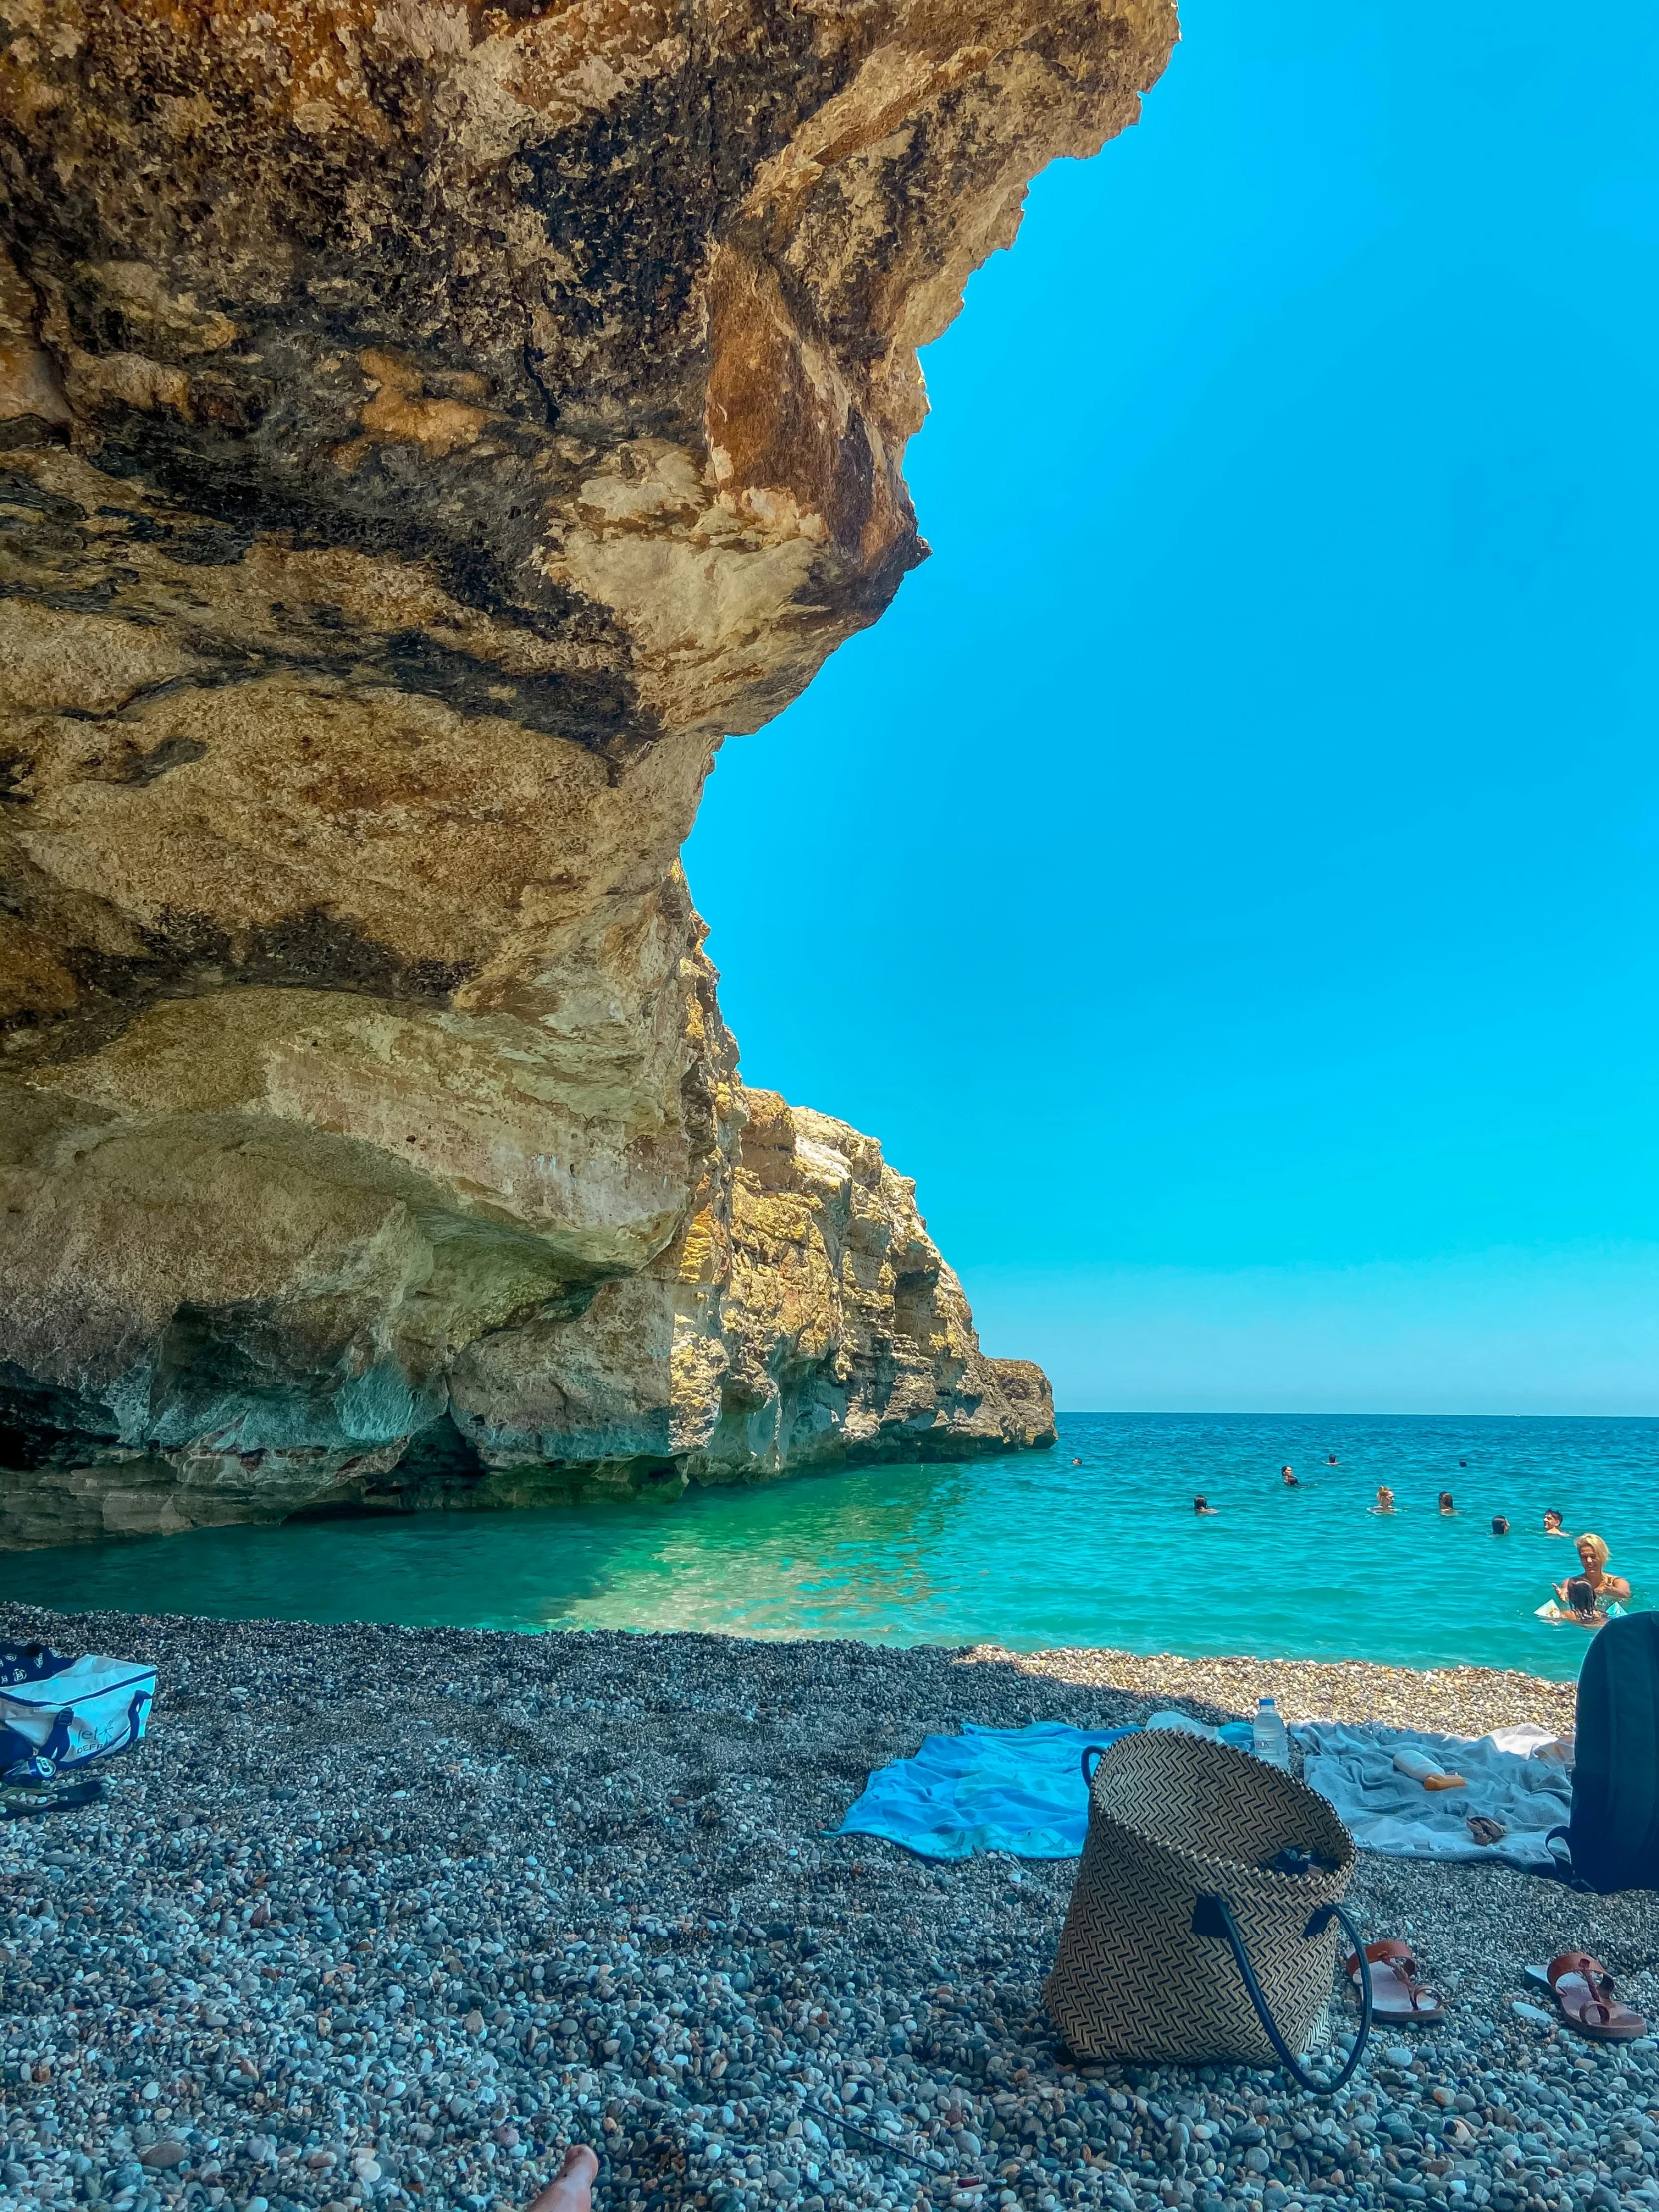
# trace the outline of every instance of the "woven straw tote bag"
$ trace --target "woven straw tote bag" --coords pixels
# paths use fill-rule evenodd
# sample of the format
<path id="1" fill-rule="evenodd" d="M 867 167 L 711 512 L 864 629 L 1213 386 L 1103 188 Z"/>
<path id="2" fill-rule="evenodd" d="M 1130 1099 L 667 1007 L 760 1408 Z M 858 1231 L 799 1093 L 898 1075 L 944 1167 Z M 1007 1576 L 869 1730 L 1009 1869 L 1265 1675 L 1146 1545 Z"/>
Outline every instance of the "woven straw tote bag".
<path id="1" fill-rule="evenodd" d="M 1094 1758 L 1086 1845 L 1046 1994 L 1049 2013 L 1069 2049 L 1084 2059 L 1285 2064 L 1304 2086 L 1322 2091 L 1340 2085 L 1357 2065 L 1370 2024 L 1370 1974 L 1362 1965 L 1362 2029 L 1340 2078 L 1327 2083 L 1306 2076 L 1299 2061 L 1331 2003 L 1339 1923 L 1364 1963 L 1365 1945 L 1340 1906 L 1355 1860 L 1354 1842 L 1329 1803 L 1290 1775 L 1220 1743 L 1175 1731 L 1146 1731 L 1084 1754 L 1085 1775 Z M 1264 1864 L 1290 1850 L 1314 1855 L 1307 1872 L 1274 1872 Z"/>

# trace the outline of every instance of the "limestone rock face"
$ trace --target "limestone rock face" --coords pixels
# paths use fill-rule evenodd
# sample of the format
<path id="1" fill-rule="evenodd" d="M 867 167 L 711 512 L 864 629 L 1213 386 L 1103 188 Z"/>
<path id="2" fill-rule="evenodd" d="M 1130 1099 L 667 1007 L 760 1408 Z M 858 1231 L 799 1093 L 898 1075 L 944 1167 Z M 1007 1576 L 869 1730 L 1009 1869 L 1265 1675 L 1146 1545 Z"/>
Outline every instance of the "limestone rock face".
<path id="1" fill-rule="evenodd" d="M 1046 1432 L 1040 1377 L 979 1355 L 962 1295 L 872 1141 L 742 1087 L 677 857 L 720 736 L 760 726 L 923 555 L 899 465 L 925 407 L 915 351 L 951 319 L 970 269 L 1013 235 L 1027 178 L 1131 122 L 1175 35 L 1166 0 L 857 0 L 855 5 L 577 0 L 0 0 L 0 1511 L 12 1542 L 283 1513 L 328 1503 L 506 1501 L 547 1482 L 725 1479 L 842 1453 L 1008 1448 Z"/>
<path id="2" fill-rule="evenodd" d="M 980 1352 L 964 1296 L 916 1213 L 914 1184 L 887 1168 L 877 1143 L 833 1119 L 790 1107 L 774 1093 L 744 1089 L 734 1103 L 742 1133 L 721 1202 L 695 1219 L 661 1266 L 603 1286 L 579 1320 L 533 1321 L 481 1337 L 456 1359 L 450 1375 L 450 1419 L 486 1469 L 585 1466 L 602 1482 L 723 1481 L 849 1457 L 957 1456 L 1053 1441 L 1053 1414 L 1045 1378 L 1030 1363 L 990 1361 Z"/>

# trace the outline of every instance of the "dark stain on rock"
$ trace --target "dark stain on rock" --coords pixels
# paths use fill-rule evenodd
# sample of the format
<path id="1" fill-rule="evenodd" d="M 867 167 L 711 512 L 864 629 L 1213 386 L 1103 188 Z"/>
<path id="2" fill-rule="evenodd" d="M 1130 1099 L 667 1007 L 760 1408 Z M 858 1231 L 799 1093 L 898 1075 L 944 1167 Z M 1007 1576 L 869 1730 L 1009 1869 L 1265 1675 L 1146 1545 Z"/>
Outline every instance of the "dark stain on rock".
<path id="1" fill-rule="evenodd" d="M 163 557 L 180 564 L 198 566 L 230 566 L 241 562 L 254 540 L 254 532 L 248 529 L 236 530 L 221 523 L 186 532 L 173 532 L 161 546 Z"/>
<path id="2" fill-rule="evenodd" d="M 126 536 L 136 542 L 153 543 L 165 543 L 175 534 L 174 526 L 140 510 L 103 504 L 95 510 L 99 517 L 120 522 L 123 526 Z"/>
<path id="3" fill-rule="evenodd" d="M 0 1362 L 0 1470 L 31 1472 L 53 1467 L 72 1466 L 89 1457 L 100 1457 L 119 1441 L 117 1427 L 108 1407 L 84 1394 L 48 1386 L 10 1362 Z"/>
<path id="4" fill-rule="evenodd" d="M 365 656 L 399 688 L 438 697 L 461 714 L 506 717 L 528 728 L 628 760 L 648 748 L 658 733 L 658 718 L 635 705 L 631 686 L 618 675 L 602 671 L 568 671 L 532 677 L 509 675 L 496 666 L 438 644 L 422 631 L 412 630 L 390 636 Z"/>
<path id="5" fill-rule="evenodd" d="M 216 428 L 247 435 L 260 427 L 274 396 L 265 380 L 197 370 L 190 379 L 191 412 L 198 420 L 213 424 Z"/>
<path id="6" fill-rule="evenodd" d="M 123 576 L 106 576 L 88 586 L 21 594 L 14 591 L 5 592 L 3 596 L 26 596 L 35 604 L 54 611 L 88 614 L 104 614 L 111 611 L 120 582 L 134 580 L 134 572 L 129 571 Z"/>
<path id="7" fill-rule="evenodd" d="M 192 1424 L 192 1417 L 234 1395 L 241 1407 L 289 1403 L 296 1380 L 288 1363 L 274 1355 L 275 1348 L 261 1340 L 270 1333 L 268 1317 L 255 1306 L 210 1307 L 187 1301 L 176 1307 L 159 1344 L 150 1387 L 149 1420 L 152 1430 L 172 1413 L 182 1428 Z"/>
<path id="8" fill-rule="evenodd" d="M 732 225 L 759 167 L 785 145 L 802 118 L 848 83 L 868 41 L 856 38 L 827 57 L 809 12 L 771 5 L 758 10 L 745 38 L 715 56 L 708 30 L 687 15 L 690 51 L 679 71 L 649 77 L 608 109 L 520 153 L 505 174 L 515 197 L 536 208 L 569 273 L 542 284 L 548 338 L 529 344 L 526 357 L 555 417 L 576 416 L 603 396 L 625 391 L 644 425 L 653 406 L 664 410 L 660 435 L 688 416 L 679 389 L 704 339 L 695 310 L 697 289 L 716 246 Z"/>
<path id="9" fill-rule="evenodd" d="M 87 520 L 87 510 L 78 503 L 39 484 L 30 476 L 18 470 L 0 469 L 0 505 L 9 505 L 37 511 L 51 520 L 61 523 L 77 523 Z M 0 526 L 18 527 L 15 519 L 0 517 Z"/>
<path id="10" fill-rule="evenodd" d="M 177 734 L 164 739 L 147 753 L 135 756 L 113 780 L 126 784 L 149 785 L 173 769 L 204 758 L 209 749 L 202 741 Z"/>
<path id="11" fill-rule="evenodd" d="M 124 540 L 156 545 L 166 559 L 188 566 L 230 566 L 242 560 L 255 539 L 254 529 L 213 522 L 201 526 L 193 516 L 181 524 L 139 510 L 102 503 L 96 510 L 97 517 L 122 524 Z"/>
<path id="12" fill-rule="evenodd" d="M 407 961 L 337 917 L 317 909 L 233 935 L 207 915 L 172 910 L 142 934 L 143 951 L 119 954 L 83 943 L 59 946 L 55 955 L 81 995 L 75 1004 L 50 1017 L 29 1016 L 29 1065 L 66 1064 L 96 1052 L 122 1033 L 149 1006 L 163 999 L 206 996 L 223 989 L 262 986 L 337 991 L 405 1004 L 443 1006 L 475 970 L 467 962 Z M 36 902 L 23 889 L 0 882 L 0 911 L 11 912 L 27 926 Z"/>
<path id="13" fill-rule="evenodd" d="M 30 414 L 0 419 L 0 450 L 23 450 L 50 445 L 67 444 L 67 427 Z"/>
<path id="14" fill-rule="evenodd" d="M 173 909 L 141 933 L 146 949 L 143 955 L 113 955 L 85 947 L 69 947 L 63 957 L 78 981 L 110 998 L 142 1005 L 162 996 L 191 996 L 208 989 L 239 985 L 338 990 L 397 1001 L 441 1005 L 476 971 L 472 962 L 404 959 L 348 922 L 318 907 L 232 933 L 205 914 Z"/>
<path id="15" fill-rule="evenodd" d="M 135 418 L 99 451 L 99 464 L 116 476 L 134 476 L 192 507 L 203 523 L 158 543 L 167 558 L 203 566 L 239 560 L 253 538 L 252 518 L 297 551 L 342 546 L 375 558 L 393 557 L 424 569 L 458 602 L 552 643 L 580 649 L 590 661 L 597 646 L 618 665 L 520 676 L 410 629 L 386 636 L 346 631 L 337 609 L 307 611 L 312 632 L 341 634 L 341 645 L 310 656 L 248 655 L 240 664 L 248 675 L 282 668 L 370 677 L 440 698 L 461 713 L 498 715 L 626 763 L 655 742 L 661 726 L 626 672 L 633 644 L 606 611 L 536 574 L 531 591 L 486 538 L 483 519 L 444 531 L 423 520 L 402 494 L 396 513 L 325 508 L 285 485 L 276 487 L 248 473 L 246 451 L 236 472 L 221 473 L 146 418 Z M 95 612 L 109 607 L 113 594 L 106 581 L 84 588 L 97 594 Z M 541 503 L 522 517 L 526 549 L 532 541 Z M 192 638 L 192 650 L 223 653 L 209 635 Z M 302 611 L 288 610 L 290 622 L 305 619 Z"/>
<path id="16" fill-rule="evenodd" d="M 140 481 L 206 521 L 234 530 L 289 531 L 300 548 L 342 547 L 380 558 L 388 555 L 426 566 L 456 599 L 496 617 L 528 624 L 543 634 L 568 634 L 573 623 L 586 623 L 589 640 L 621 640 L 606 615 L 544 577 L 533 564 L 547 488 L 536 479 L 523 500 L 511 499 L 512 474 L 456 456 L 441 471 L 441 491 L 416 477 L 406 449 L 395 444 L 371 449 L 351 473 L 292 434 L 272 440 L 197 430 L 137 408 L 111 407 L 101 414 L 94 464 L 115 479 Z M 305 460 L 295 466 L 296 444 Z"/>
<path id="17" fill-rule="evenodd" d="M 250 930 L 236 964 L 241 979 L 251 983 L 299 985 L 355 991 L 378 997 L 442 1004 L 477 971 L 474 962 L 425 960 L 407 962 L 351 924 L 317 907 L 304 913 Z"/>
<path id="18" fill-rule="evenodd" d="M 622 667 L 585 666 L 525 675 L 443 643 L 416 627 L 387 634 L 351 628 L 338 604 L 276 605 L 269 610 L 293 643 L 288 651 L 232 647 L 209 626 L 175 619 L 180 642 L 202 665 L 188 677 L 170 679 L 125 699 L 110 715 L 126 720 L 171 691 L 212 688 L 281 673 L 380 684 L 438 699 L 462 715 L 498 717 L 584 747 L 621 766 L 639 757 L 660 735 L 660 718 L 639 702 L 637 689 Z M 0 470 L 0 533 L 9 531 L 25 569 L 0 578 L 0 595 L 55 609 L 152 622 L 138 570 L 109 561 L 110 544 L 148 543 L 169 560 L 196 568 L 231 565 L 241 560 L 257 536 L 244 515 L 180 522 L 139 509 L 103 504 L 98 518 L 124 527 L 101 537 L 87 528 L 87 510 L 16 471 Z M 454 595 L 591 660 L 595 644 L 618 650 L 607 620 L 571 593 L 555 592 L 557 604 L 533 610 L 509 604 L 499 567 L 483 546 L 450 544 L 434 557 L 430 533 L 372 520 L 363 524 L 361 550 L 398 557 L 440 572 Z M 290 517 L 277 542 L 306 550 L 313 534 Z M 71 709 L 81 720 L 106 718 Z"/>

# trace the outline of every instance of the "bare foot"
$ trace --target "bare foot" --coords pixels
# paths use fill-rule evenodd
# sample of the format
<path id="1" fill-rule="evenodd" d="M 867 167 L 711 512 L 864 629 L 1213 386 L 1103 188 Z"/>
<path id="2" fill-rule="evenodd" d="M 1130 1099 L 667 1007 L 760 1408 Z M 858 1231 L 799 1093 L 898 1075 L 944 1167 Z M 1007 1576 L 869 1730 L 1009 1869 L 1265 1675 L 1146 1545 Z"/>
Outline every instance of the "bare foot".
<path id="1" fill-rule="evenodd" d="M 533 2202 L 528 2212 L 590 2212 L 592 2186 L 598 2171 L 598 2161 L 592 2149 L 582 2143 L 568 2148 L 560 2173 Z"/>

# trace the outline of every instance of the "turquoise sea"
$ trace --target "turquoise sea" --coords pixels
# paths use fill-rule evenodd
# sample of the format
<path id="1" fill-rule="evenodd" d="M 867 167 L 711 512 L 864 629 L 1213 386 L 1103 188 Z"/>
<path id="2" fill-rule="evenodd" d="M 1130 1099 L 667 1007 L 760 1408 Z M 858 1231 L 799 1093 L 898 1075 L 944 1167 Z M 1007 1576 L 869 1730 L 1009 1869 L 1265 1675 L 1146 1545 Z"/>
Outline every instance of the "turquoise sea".
<path id="1" fill-rule="evenodd" d="M 1427 1667 L 1469 1661 L 1569 1679 L 1582 1661 L 1584 1632 L 1532 1617 L 1574 1559 L 1569 1545 L 1541 1535 L 1544 1508 L 1559 1505 L 1571 1530 L 1600 1532 L 1641 1605 L 1659 1596 L 1659 1524 L 1653 1511 L 1659 1420 L 1062 1415 L 1057 1449 L 958 1465 L 879 1467 L 686 1495 L 679 1502 L 573 1506 L 520 1513 L 322 1521 L 0 1556 L 0 1596 L 66 1608 L 535 1629 L 597 1627 L 1046 1647 L 1086 1644 L 1178 1653 L 1370 1659 Z M 1391 1519 L 1369 1510 L 1380 1481 L 1397 1492 Z M 1203 1520 L 1191 1508 L 1199 1491 L 1219 1510 Z M 1278 1469 L 1289 1460 L 1302 1487 L 1285 1490 Z M 1441 1489 L 1454 1492 L 1455 1516 L 1436 1510 Z M 1510 1536 L 1491 1534 L 1496 1513 L 1511 1519 Z"/>

